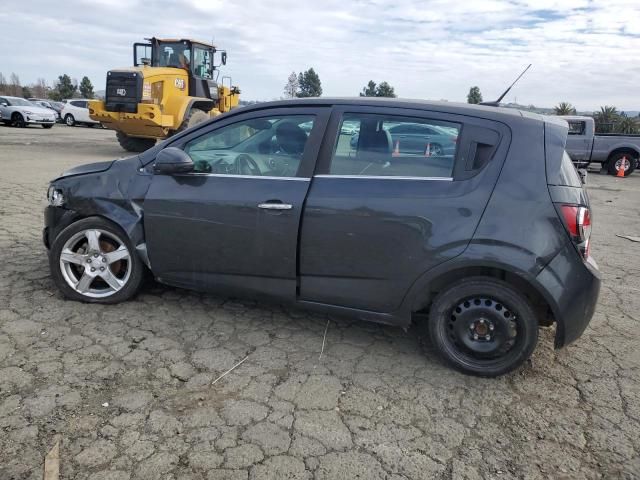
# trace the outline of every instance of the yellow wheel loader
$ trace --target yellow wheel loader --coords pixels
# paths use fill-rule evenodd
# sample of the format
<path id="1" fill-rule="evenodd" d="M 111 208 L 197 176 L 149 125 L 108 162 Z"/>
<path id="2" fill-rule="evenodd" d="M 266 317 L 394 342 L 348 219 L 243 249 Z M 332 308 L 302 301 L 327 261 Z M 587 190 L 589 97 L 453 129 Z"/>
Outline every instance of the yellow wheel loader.
<path id="1" fill-rule="evenodd" d="M 235 108 L 239 102 L 239 88 L 230 85 L 224 86 L 224 80 L 218 84 L 219 67 L 226 64 L 227 54 L 212 45 L 187 39 L 164 39 L 150 38 L 147 43 L 135 43 L 133 49 L 134 67 L 112 70 L 107 73 L 105 99 L 89 101 L 89 112 L 92 119 L 101 122 L 104 127 L 114 130 L 121 146 L 128 151 L 141 152 L 153 146 L 157 139 L 163 139 L 203 121 Z M 215 64 L 215 54 L 220 52 L 220 64 Z"/>

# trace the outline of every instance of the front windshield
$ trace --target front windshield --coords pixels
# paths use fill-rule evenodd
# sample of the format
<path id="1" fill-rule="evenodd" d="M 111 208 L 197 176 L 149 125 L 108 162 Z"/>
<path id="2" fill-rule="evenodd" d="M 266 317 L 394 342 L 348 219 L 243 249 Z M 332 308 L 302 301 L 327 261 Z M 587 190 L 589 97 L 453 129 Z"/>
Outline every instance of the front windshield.
<path id="1" fill-rule="evenodd" d="M 163 67 L 169 67 L 189 69 L 191 58 L 191 52 L 190 45 L 186 42 L 163 42 L 158 44 L 154 50 L 154 66 Z"/>
<path id="2" fill-rule="evenodd" d="M 24 99 L 20 98 L 7 98 L 8 102 L 13 106 L 37 106 L 32 103 Z"/>

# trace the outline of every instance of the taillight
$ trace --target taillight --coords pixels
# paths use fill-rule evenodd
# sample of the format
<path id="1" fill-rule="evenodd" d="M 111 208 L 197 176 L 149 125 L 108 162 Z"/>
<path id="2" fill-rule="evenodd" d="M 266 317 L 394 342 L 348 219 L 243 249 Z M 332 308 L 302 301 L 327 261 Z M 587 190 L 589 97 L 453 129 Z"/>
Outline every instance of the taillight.
<path id="1" fill-rule="evenodd" d="M 582 206 L 568 205 L 561 205 L 560 207 L 563 217 L 565 225 L 573 242 L 584 259 L 589 258 L 590 248 L 591 222 L 590 212 L 588 208 Z"/>

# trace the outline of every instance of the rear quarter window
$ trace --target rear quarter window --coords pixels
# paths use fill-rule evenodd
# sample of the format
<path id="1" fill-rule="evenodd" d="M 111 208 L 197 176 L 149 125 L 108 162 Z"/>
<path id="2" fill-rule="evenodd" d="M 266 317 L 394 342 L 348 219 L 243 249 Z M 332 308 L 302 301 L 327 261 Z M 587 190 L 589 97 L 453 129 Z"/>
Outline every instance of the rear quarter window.
<path id="1" fill-rule="evenodd" d="M 545 153 L 547 182 L 549 185 L 578 187 L 582 187 L 582 183 L 579 175 L 571 159 L 565 150 L 568 132 L 568 126 L 566 122 L 560 122 L 555 120 L 545 121 Z"/>

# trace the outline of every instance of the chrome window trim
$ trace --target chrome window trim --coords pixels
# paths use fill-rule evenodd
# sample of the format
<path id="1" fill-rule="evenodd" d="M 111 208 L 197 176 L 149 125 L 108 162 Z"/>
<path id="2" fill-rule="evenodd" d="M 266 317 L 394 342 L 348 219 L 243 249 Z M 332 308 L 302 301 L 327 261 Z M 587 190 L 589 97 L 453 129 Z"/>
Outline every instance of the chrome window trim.
<path id="1" fill-rule="evenodd" d="M 406 180 L 439 181 L 453 181 L 453 177 L 428 177 L 406 176 L 379 176 L 357 175 L 340 175 L 321 174 L 317 175 L 314 175 L 314 178 L 332 178 L 355 179 L 373 179 L 396 180 Z"/>
<path id="2" fill-rule="evenodd" d="M 188 172 L 190 173 L 175 174 L 172 176 L 207 176 L 211 177 L 232 178 L 254 179 L 277 180 L 302 181 L 310 182 L 310 178 L 296 177 L 265 176 L 261 176 L 230 174 L 218 174 L 202 172 Z"/>

